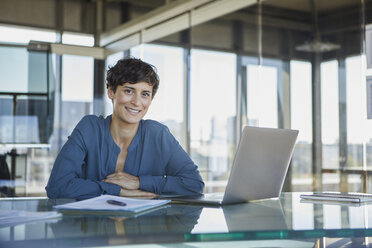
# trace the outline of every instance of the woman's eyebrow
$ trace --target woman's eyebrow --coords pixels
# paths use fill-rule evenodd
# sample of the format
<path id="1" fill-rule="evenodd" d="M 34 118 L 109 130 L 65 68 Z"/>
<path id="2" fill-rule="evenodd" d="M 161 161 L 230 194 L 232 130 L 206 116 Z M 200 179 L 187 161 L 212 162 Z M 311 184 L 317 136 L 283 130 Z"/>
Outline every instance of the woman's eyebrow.
<path id="1" fill-rule="evenodd" d="M 122 86 L 125 88 L 128 88 L 134 90 L 138 90 L 134 87 L 126 86 Z M 143 92 L 150 93 L 152 93 L 152 90 L 143 90 Z"/>

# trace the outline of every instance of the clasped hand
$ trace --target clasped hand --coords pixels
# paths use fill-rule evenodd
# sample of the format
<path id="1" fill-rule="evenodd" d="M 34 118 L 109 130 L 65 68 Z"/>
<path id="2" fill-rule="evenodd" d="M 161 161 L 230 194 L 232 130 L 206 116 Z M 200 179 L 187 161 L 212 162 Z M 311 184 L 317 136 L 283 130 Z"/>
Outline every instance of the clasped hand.
<path id="1" fill-rule="evenodd" d="M 103 182 L 115 184 L 121 186 L 120 196 L 132 196 L 149 197 L 153 197 L 157 196 L 154 193 L 143 191 L 139 189 L 140 185 L 140 181 L 138 177 L 129 174 L 124 172 L 119 171 L 109 175 L 103 181 Z"/>

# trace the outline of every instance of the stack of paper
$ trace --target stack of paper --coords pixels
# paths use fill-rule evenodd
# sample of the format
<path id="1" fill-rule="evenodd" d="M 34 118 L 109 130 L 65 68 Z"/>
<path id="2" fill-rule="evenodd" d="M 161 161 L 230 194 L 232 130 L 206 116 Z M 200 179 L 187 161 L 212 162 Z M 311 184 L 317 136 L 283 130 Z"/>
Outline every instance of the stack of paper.
<path id="1" fill-rule="evenodd" d="M 61 214 L 55 211 L 43 212 L 22 211 L 16 210 L 5 210 L 1 209 L 0 212 L 0 228 L 2 227 L 13 226 L 19 224 L 27 223 L 37 221 L 43 221 L 58 218 L 62 216 Z"/>
<path id="2" fill-rule="evenodd" d="M 108 212 L 112 211 L 119 212 L 134 212 L 134 213 L 147 210 L 153 208 L 164 205 L 170 202 L 170 200 L 165 200 L 139 199 L 122 197 L 118 196 L 108 195 L 102 195 L 97 197 L 85 200 L 54 206 L 54 208 L 58 210 L 87 211 L 101 211 Z M 125 206 L 116 205 L 108 203 L 109 200 L 113 201 L 124 202 Z"/>

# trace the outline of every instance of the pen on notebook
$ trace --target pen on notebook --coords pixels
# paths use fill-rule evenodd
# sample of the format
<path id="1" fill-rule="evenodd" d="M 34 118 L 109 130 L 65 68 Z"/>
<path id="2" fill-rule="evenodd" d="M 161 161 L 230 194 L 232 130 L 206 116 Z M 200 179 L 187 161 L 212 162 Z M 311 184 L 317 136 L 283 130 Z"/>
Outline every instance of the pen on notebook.
<path id="1" fill-rule="evenodd" d="M 114 205 L 121 206 L 125 206 L 128 205 L 124 202 L 113 200 L 107 200 L 107 203 Z"/>

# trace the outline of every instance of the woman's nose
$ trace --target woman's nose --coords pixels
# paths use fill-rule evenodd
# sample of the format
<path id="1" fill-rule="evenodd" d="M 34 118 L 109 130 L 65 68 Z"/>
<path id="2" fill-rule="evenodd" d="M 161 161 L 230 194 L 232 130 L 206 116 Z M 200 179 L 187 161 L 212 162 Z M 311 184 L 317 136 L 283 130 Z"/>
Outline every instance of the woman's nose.
<path id="1" fill-rule="evenodd" d="M 140 104 L 140 97 L 136 94 L 134 94 L 132 98 L 131 104 L 132 103 L 133 105 L 137 105 L 136 106 Z"/>

